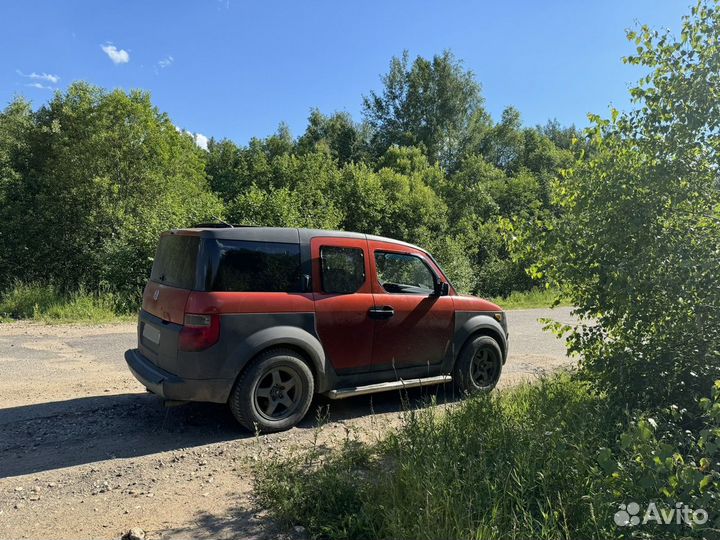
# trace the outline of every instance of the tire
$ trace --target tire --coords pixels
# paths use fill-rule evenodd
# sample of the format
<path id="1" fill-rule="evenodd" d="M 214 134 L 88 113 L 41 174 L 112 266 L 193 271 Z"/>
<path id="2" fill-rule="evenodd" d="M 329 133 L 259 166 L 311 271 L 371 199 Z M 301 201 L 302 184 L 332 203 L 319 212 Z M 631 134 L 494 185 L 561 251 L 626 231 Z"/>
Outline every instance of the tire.
<path id="1" fill-rule="evenodd" d="M 457 359 L 453 373 L 453 381 L 458 391 L 463 394 L 471 394 L 490 391 L 496 386 L 502 371 L 502 352 L 499 345 L 492 337 L 482 335 L 470 339 L 465 345 Z"/>
<path id="2" fill-rule="evenodd" d="M 284 348 L 276 348 L 261 353 L 241 375 L 235 385 L 228 401 L 232 414 L 241 425 L 250 431 L 268 433 L 286 430 L 296 425 L 306 414 L 310 406 L 314 392 L 314 380 L 311 370 L 300 354 L 293 350 Z"/>

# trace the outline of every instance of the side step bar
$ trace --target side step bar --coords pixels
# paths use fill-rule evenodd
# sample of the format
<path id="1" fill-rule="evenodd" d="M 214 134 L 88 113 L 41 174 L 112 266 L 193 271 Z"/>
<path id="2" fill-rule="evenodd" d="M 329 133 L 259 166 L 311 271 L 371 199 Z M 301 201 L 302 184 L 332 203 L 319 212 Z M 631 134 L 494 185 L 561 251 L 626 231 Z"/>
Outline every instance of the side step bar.
<path id="1" fill-rule="evenodd" d="M 442 384 L 452 381 L 451 375 L 442 375 L 438 376 L 394 381 L 373 384 L 362 386 L 336 389 L 325 393 L 331 399 L 341 399 L 356 396 L 380 392 L 425 386 Z"/>

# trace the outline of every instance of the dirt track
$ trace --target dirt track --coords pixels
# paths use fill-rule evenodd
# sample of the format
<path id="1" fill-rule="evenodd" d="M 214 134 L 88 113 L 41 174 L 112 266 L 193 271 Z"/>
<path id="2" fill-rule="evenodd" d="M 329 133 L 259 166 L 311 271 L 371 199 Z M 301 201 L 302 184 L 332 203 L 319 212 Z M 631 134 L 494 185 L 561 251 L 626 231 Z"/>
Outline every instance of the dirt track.
<path id="1" fill-rule="evenodd" d="M 147 530 L 149 538 L 203 538 L 264 537 L 268 526 L 262 515 L 253 512 L 248 497 L 251 485 L 250 467 L 263 455 L 289 452 L 296 447 L 333 443 L 348 436 L 373 438 L 396 426 L 401 406 L 397 392 L 360 397 L 334 402 L 319 397 L 311 409 L 328 415 L 318 430 L 315 413 L 290 432 L 257 438 L 241 431 L 223 405 L 195 404 L 166 409 L 159 399 L 145 392 L 126 369 L 122 352 L 135 345 L 135 325 L 88 326 L 46 326 L 26 323 L 0 324 L 0 538 L 116 538 L 131 526 Z M 501 388 L 569 364 L 562 344 L 551 335 L 542 331 L 537 319 L 544 317 L 570 322 L 569 308 L 550 310 L 523 310 L 510 312 L 511 352 L 501 380 Z M 432 392 L 441 401 L 451 399 L 449 386 L 415 390 L 410 396 L 418 401 Z"/>

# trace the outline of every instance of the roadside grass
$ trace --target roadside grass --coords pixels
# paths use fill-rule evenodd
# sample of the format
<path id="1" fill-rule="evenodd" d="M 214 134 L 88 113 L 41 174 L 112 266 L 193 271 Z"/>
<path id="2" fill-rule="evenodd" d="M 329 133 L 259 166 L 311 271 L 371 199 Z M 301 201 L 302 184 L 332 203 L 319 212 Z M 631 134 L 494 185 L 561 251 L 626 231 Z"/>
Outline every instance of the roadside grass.
<path id="1" fill-rule="evenodd" d="M 254 493 L 257 502 L 281 526 L 304 526 L 311 538 L 484 539 L 610 539 L 651 538 L 720 540 L 720 379 L 714 383 L 708 397 L 697 396 L 697 411 L 670 406 L 652 410 L 631 412 L 614 404 L 608 395 L 595 392 L 577 373 L 559 372 L 534 382 L 490 394 L 476 396 L 444 408 L 433 406 L 405 412 L 400 426 L 375 443 L 348 436 L 340 447 L 314 446 L 308 452 L 264 458 L 255 468 Z M 630 501 L 640 508 L 638 527 L 626 527 Z M 681 506 L 703 510 L 705 517 L 679 518 Z M 647 519 L 654 504 L 657 517 Z"/>
<path id="2" fill-rule="evenodd" d="M 32 283 L 28 284 L 19 282 L 0 297 L 0 322 L 8 322 L 20 319 L 27 319 L 52 324 L 77 323 L 98 324 L 102 323 L 129 322 L 136 318 L 135 314 L 117 307 L 122 304 L 114 293 L 104 291 L 90 292 L 82 288 L 78 291 L 68 294 L 62 294 L 53 285 Z"/>
<path id="3" fill-rule="evenodd" d="M 58 288 L 50 284 L 17 282 L 0 296 L 0 323 L 23 319 L 44 322 L 48 324 L 79 323 L 95 324 L 133 321 L 136 317 L 135 310 L 128 307 L 128 302 L 121 299 L 114 293 L 107 291 L 92 291 L 82 288 L 78 291 L 66 294 L 61 293 Z M 539 288 L 524 292 L 513 292 L 509 296 L 490 299 L 506 310 L 550 307 L 557 295 L 557 291 Z"/>
<path id="4" fill-rule="evenodd" d="M 570 374 L 563 373 L 493 394 L 477 396 L 443 409 L 433 407 L 405 412 L 401 427 L 378 443 L 363 443 L 349 439 L 339 451 L 317 448 L 305 454 L 273 458 L 258 465 L 254 489 L 257 502 L 285 526 L 304 525 L 312 537 L 333 538 L 506 538 L 510 539 L 591 538 L 611 537 L 614 531 L 608 529 L 614 510 L 601 496 L 604 476 L 597 465 L 598 449 L 614 445 L 614 435 L 622 431 L 622 415 L 614 414 L 605 398 L 593 392 Z"/>
<path id="5" fill-rule="evenodd" d="M 554 289 L 549 289 L 537 287 L 527 291 L 513 291 L 509 296 L 489 298 L 489 300 L 506 310 L 523 309 L 550 308 L 559 296 L 559 292 Z M 571 305 L 565 302 L 561 301 L 556 305 L 563 306 Z"/>

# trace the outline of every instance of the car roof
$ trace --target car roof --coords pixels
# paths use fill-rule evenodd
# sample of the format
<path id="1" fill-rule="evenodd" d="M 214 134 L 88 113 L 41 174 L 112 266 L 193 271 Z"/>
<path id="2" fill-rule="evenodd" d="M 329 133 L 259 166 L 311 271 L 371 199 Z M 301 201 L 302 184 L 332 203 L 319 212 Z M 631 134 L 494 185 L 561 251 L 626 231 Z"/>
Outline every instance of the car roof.
<path id="1" fill-rule="evenodd" d="M 277 227 L 225 226 L 209 227 L 201 226 L 192 228 L 174 229 L 163 233 L 163 235 L 187 235 L 221 239 L 236 240 L 297 243 L 302 242 L 308 242 L 311 238 L 318 237 L 352 238 L 388 242 L 416 249 L 428 253 L 425 249 L 410 243 L 391 238 L 349 231 Z"/>

